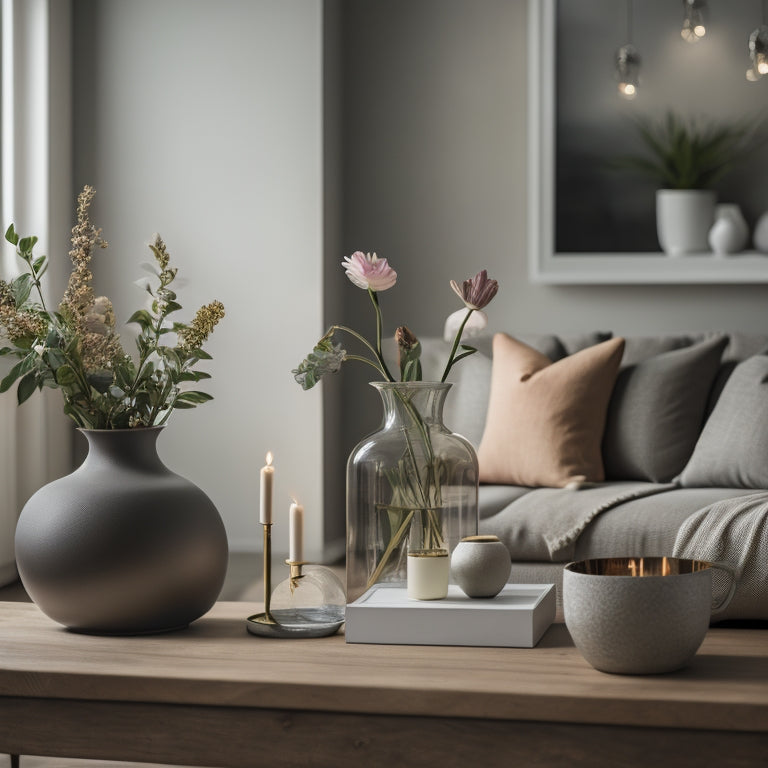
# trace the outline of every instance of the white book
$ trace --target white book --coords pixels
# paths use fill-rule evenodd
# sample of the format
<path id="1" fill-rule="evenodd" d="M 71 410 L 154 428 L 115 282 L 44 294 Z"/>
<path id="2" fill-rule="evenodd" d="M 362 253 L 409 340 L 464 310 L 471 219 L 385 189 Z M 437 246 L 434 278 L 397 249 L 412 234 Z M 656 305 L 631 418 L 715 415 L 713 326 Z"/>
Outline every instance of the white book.
<path id="1" fill-rule="evenodd" d="M 446 599 L 431 601 L 420 601 L 407 598 L 406 586 L 375 585 L 358 599 L 346 606 L 346 642 L 353 643 L 519 647 L 534 647 L 555 618 L 556 593 L 554 584 L 507 584 L 495 598 L 469 598 L 457 585 L 450 585 Z"/>

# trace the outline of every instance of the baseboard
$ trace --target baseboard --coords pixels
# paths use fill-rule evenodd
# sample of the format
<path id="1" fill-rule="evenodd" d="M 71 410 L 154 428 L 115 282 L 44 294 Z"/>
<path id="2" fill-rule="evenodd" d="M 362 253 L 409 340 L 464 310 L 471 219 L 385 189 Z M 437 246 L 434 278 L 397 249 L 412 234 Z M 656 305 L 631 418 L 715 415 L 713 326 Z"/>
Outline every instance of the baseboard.
<path id="1" fill-rule="evenodd" d="M 16 567 L 15 561 L 10 561 L 12 562 L 0 563 L 0 587 L 13 583 L 18 579 L 18 573 Z"/>

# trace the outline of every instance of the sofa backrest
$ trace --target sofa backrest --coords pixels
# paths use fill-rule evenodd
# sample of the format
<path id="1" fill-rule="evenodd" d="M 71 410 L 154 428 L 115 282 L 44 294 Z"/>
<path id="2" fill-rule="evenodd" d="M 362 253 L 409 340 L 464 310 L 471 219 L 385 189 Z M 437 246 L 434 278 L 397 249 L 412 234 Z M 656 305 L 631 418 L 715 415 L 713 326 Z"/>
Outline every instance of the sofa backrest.
<path id="1" fill-rule="evenodd" d="M 456 364 L 447 378 L 454 384 L 445 406 L 444 421 L 448 428 L 464 436 L 477 447 L 483 435 L 489 398 L 492 363 L 492 334 L 469 338 L 465 342 L 479 351 Z M 659 354 L 686 347 L 722 334 L 722 332 L 700 332 L 693 333 L 662 334 L 655 336 L 625 336 L 626 341 L 622 367 L 627 367 Z M 722 355 L 720 370 L 713 385 L 707 412 L 711 410 L 735 365 L 753 355 L 768 353 L 768 334 L 750 334 L 739 332 L 729 332 L 727 345 Z M 611 337 L 611 332 L 597 332 L 574 335 L 536 334 L 515 334 L 516 338 L 540 351 L 554 361 Z M 441 378 L 452 345 L 439 338 L 421 338 L 423 376 L 425 380 Z"/>

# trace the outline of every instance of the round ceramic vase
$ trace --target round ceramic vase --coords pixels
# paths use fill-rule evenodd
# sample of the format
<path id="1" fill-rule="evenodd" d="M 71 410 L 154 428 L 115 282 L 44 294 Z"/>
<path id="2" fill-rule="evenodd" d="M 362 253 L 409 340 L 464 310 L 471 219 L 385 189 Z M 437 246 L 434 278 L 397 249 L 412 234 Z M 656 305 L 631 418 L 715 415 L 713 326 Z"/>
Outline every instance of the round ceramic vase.
<path id="1" fill-rule="evenodd" d="M 702 561 L 671 558 L 638 557 L 593 559 L 569 564 L 564 568 L 563 603 L 565 623 L 577 648 L 592 666 L 603 672 L 622 674 L 660 674 L 674 671 L 686 665 L 698 650 L 708 629 L 712 614 L 725 608 L 736 587 L 732 578 L 730 593 L 719 606 L 712 608 L 712 567 L 729 569 L 722 565 Z"/>
<path id="2" fill-rule="evenodd" d="M 463 538 L 454 551 L 451 561 L 451 575 L 456 584 L 471 598 L 491 598 L 497 595 L 507 582 L 511 571 L 511 558 L 508 549 L 498 537 L 491 535 L 477 535 Z"/>
<path id="3" fill-rule="evenodd" d="M 740 252 L 746 247 L 749 237 L 749 229 L 738 205 L 730 204 L 724 204 L 716 206 L 715 221 L 708 235 L 709 244 L 716 255 L 724 256 Z"/>
<path id="4" fill-rule="evenodd" d="M 90 450 L 83 464 L 74 472 L 43 487 L 32 496 L 22 510 L 17 527 L 15 541 L 18 570 L 28 595 L 47 616 L 73 630 L 103 634 L 136 634 L 162 632 L 184 627 L 207 612 L 217 599 L 226 574 L 228 551 L 226 532 L 218 512 L 206 494 L 194 484 L 169 470 L 157 455 L 156 442 L 162 427 L 116 430 L 81 430 L 88 440 Z"/>
<path id="5" fill-rule="evenodd" d="M 768 253 L 768 212 L 764 212 L 757 221 L 753 237 L 755 248 L 762 253 Z"/>

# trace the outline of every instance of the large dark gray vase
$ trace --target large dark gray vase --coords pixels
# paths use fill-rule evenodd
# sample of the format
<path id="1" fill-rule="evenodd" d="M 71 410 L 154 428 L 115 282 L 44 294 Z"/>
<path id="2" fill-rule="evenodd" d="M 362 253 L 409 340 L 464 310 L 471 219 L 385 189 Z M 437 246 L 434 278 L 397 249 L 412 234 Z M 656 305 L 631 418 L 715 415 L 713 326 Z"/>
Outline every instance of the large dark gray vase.
<path id="1" fill-rule="evenodd" d="M 168 469 L 157 456 L 156 441 L 163 427 L 116 430 L 81 430 L 88 440 L 90 450 L 83 464 L 74 472 L 43 487 L 30 498 L 20 515 L 15 538 L 17 566 L 23 585 L 34 602 L 49 617 L 73 630 L 105 634 L 133 634 L 161 632 L 184 627 L 204 614 L 216 601 L 223 584 L 229 557 L 225 527 L 213 503 L 201 489 Z"/>

